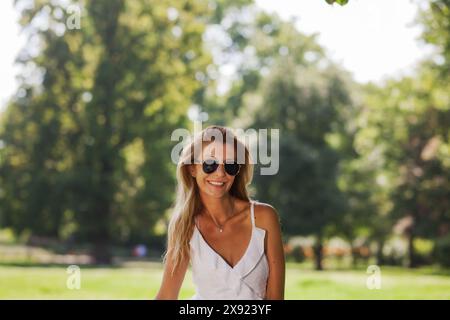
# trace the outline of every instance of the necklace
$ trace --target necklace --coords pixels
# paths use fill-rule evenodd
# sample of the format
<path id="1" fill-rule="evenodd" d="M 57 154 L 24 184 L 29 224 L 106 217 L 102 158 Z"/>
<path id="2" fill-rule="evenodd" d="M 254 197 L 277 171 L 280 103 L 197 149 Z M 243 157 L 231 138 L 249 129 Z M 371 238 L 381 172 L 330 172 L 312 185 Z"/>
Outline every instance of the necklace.
<path id="1" fill-rule="evenodd" d="M 214 225 L 215 224 L 221 234 L 223 231 L 223 229 L 226 223 L 233 217 L 234 213 L 234 203 L 232 200 L 232 213 L 228 219 L 226 220 L 225 221 L 222 225 L 218 224 L 213 215 L 208 211 L 206 207 L 204 207 L 204 208 L 210 217 L 213 221 Z"/>

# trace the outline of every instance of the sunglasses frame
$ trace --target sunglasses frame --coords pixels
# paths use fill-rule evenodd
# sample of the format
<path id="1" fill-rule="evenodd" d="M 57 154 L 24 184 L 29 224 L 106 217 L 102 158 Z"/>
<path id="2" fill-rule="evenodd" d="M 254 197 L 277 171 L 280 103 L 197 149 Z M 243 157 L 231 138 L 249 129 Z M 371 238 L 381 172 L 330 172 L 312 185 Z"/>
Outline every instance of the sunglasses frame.
<path id="1" fill-rule="evenodd" d="M 202 162 L 202 169 L 205 174 L 211 174 L 215 172 L 217 170 L 219 166 L 219 162 L 215 159 L 207 159 Z M 242 166 L 234 161 L 231 163 L 224 162 L 224 169 L 226 173 L 227 174 L 231 176 L 236 176 L 239 174 L 241 167 Z M 236 173 L 235 174 L 231 174 L 227 169 L 229 165 L 238 165 L 238 169 Z M 205 170 L 205 166 L 212 166 L 215 168 L 211 171 Z M 209 161 L 213 161 L 213 163 L 209 164 L 207 162 Z"/>

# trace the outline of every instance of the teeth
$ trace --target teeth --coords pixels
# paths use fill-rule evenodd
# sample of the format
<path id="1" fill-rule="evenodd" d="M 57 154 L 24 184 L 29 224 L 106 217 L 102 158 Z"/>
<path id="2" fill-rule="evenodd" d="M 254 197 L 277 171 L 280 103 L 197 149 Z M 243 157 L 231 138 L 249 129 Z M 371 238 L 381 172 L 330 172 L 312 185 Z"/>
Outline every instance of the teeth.
<path id="1" fill-rule="evenodd" d="M 208 181 L 209 183 L 213 185 L 220 186 L 224 185 L 224 183 L 222 182 L 218 182 Z"/>

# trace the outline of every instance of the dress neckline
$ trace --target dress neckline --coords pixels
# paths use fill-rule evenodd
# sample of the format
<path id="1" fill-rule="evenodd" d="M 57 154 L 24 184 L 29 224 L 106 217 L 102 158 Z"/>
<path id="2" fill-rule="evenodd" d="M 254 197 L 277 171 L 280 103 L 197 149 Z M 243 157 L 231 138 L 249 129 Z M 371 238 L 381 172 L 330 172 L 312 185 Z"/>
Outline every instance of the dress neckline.
<path id="1" fill-rule="evenodd" d="M 254 236 L 254 231 L 256 227 L 254 220 L 254 201 L 250 201 L 251 205 L 250 208 L 251 224 L 252 224 L 250 240 L 249 241 L 245 251 L 241 258 L 234 264 L 234 266 L 230 265 L 222 255 L 220 254 L 210 245 L 208 243 L 204 238 L 200 231 L 195 223 L 194 224 L 194 230 L 196 230 L 201 240 L 205 245 L 212 253 L 213 255 L 217 256 L 220 260 L 224 262 L 224 264 L 232 270 L 234 270 L 238 267 L 248 254 L 252 245 Z"/>

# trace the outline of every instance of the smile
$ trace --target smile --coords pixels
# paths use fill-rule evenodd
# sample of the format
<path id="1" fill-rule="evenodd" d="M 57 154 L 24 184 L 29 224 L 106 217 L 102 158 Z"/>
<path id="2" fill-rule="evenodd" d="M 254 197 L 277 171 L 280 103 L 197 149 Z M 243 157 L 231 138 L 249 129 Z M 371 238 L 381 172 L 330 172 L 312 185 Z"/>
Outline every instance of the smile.
<path id="1" fill-rule="evenodd" d="M 208 183 L 214 186 L 220 186 L 220 187 L 225 185 L 225 183 L 223 182 L 207 181 Z"/>

